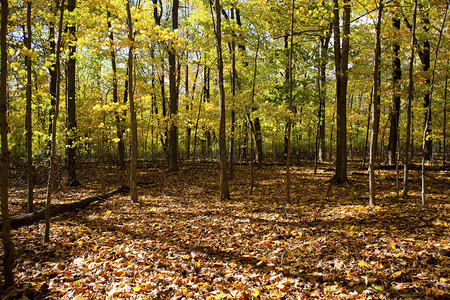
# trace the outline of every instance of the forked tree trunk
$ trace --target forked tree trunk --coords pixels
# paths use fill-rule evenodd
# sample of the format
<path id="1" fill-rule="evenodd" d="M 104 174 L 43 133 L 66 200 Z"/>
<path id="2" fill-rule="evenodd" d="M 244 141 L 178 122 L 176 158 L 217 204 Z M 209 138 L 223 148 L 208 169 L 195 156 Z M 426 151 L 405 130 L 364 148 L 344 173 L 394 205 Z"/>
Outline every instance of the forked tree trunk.
<path id="1" fill-rule="evenodd" d="M 9 9 L 7 0 L 1 0 L 1 18 L 0 41 L 1 53 L 0 88 L 0 121 L 1 143 L 0 195 L 1 197 L 1 214 L 3 223 L 2 230 L 3 262 L 3 275 L 6 287 L 14 285 L 14 277 L 13 272 L 16 256 L 15 246 L 11 238 L 11 227 L 8 203 L 9 205 L 8 194 L 8 179 L 9 169 L 8 165 L 9 157 L 8 141 L 7 104 L 7 67 L 8 63 L 7 40 L 7 33 L 8 15 Z"/>
<path id="2" fill-rule="evenodd" d="M 27 155 L 27 183 L 28 187 L 27 198 L 27 212 L 30 213 L 34 211 L 33 197 L 34 183 L 34 175 L 32 143 L 32 135 L 33 131 L 32 126 L 32 72 L 31 57 L 28 55 L 25 56 L 25 61 L 27 73 L 26 100 L 26 133 Z M 25 42 L 25 45 L 28 50 L 31 50 L 32 31 L 31 26 L 31 12 L 32 4 L 29 0 L 27 3 L 27 30 Z"/>
<path id="3" fill-rule="evenodd" d="M 224 82 L 222 49 L 221 16 L 221 9 L 220 0 L 214 0 L 214 4 L 216 19 L 215 24 L 216 47 L 218 70 L 218 80 L 219 102 L 219 113 L 220 117 L 219 132 L 219 154 L 220 176 L 220 200 L 226 200 L 230 199 L 230 195 L 227 172 L 227 157 L 225 128 L 226 124 L 225 97 Z"/>
<path id="4" fill-rule="evenodd" d="M 64 0 L 61 0 L 59 10 L 60 8 L 60 15 L 58 27 L 58 40 L 56 46 L 56 60 L 55 64 L 56 76 L 56 93 L 54 110 L 54 114 L 52 120 L 51 150 L 50 151 L 50 167 L 47 187 L 47 191 L 45 211 L 45 224 L 44 241 L 49 243 L 50 239 L 50 228 L 51 206 L 51 202 L 53 195 L 55 168 L 56 146 L 57 122 L 59 114 L 60 90 L 60 80 L 61 76 L 60 67 L 60 60 L 61 46 L 62 32 L 64 12 Z"/>
<path id="5" fill-rule="evenodd" d="M 380 0 L 378 11 L 378 17 L 376 27 L 376 31 L 375 52 L 374 56 L 373 79 L 373 96 L 372 119 L 372 123 L 371 140 L 370 147 L 369 170 L 369 205 L 375 205 L 375 194 L 376 196 L 375 187 L 375 178 L 374 169 L 376 160 L 377 152 L 377 145 L 380 115 L 379 111 L 380 99 L 379 95 L 380 81 L 380 73 L 379 68 L 381 56 L 381 45 L 380 36 L 381 26 L 383 7 L 383 0 Z"/>
<path id="6" fill-rule="evenodd" d="M 127 16 L 128 30 L 129 49 L 128 58 L 128 80 L 129 104 L 130 114 L 131 136 L 131 147 L 130 170 L 130 198 L 133 203 L 138 203 L 137 186 L 137 146 L 137 124 L 135 107 L 134 102 L 133 74 L 133 50 L 134 46 L 133 25 L 131 14 L 130 4 L 129 0 L 126 5 Z"/>

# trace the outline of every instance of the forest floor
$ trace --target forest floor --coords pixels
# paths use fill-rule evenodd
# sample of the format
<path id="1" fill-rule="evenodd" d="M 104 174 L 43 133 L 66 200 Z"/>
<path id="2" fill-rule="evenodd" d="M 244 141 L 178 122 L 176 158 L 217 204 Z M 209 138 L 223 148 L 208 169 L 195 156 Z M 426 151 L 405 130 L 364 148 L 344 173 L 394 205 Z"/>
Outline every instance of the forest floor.
<path id="1" fill-rule="evenodd" d="M 377 206 L 368 206 L 368 178 L 364 173 L 350 174 L 348 183 L 329 188 L 328 180 L 333 176 L 332 166 L 323 164 L 315 176 L 311 165 L 292 167 L 292 201 L 285 204 L 285 167 L 267 164 L 255 170 L 255 185 L 253 194 L 249 196 L 250 174 L 249 165 L 235 166 L 235 178 L 230 183 L 231 201 L 218 201 L 218 165 L 210 163 L 183 165 L 178 172 L 169 173 L 156 168 L 139 168 L 140 205 L 131 203 L 127 195 L 116 195 L 101 203 L 93 204 L 82 210 L 53 217 L 50 243 L 43 243 L 44 224 L 40 223 L 12 231 L 18 255 L 16 270 L 17 287 L 0 293 L 6 299 L 32 298 L 63 299 L 371 299 L 450 299 L 450 258 L 440 254 L 439 250 L 450 249 L 450 177 L 448 171 L 428 171 L 426 179 L 427 184 L 426 207 L 420 204 L 420 172 L 411 171 L 410 196 L 406 201 L 396 197 L 395 171 L 377 171 Z M 66 203 L 111 190 L 129 182 L 127 172 L 111 167 L 90 166 L 80 172 L 79 178 L 83 185 L 75 188 L 59 187 L 53 203 Z M 24 213 L 26 205 L 26 191 L 23 174 L 16 170 L 11 185 L 10 200 L 12 215 Z M 36 204 L 42 208 L 45 200 L 45 185 L 36 187 Z"/>

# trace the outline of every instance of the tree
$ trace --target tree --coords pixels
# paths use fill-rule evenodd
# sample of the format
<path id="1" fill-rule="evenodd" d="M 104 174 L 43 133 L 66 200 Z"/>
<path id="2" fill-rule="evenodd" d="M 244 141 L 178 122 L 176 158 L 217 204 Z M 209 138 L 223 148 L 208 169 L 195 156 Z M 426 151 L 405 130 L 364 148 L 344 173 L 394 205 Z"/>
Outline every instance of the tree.
<path id="1" fill-rule="evenodd" d="M 215 19 L 216 54 L 217 54 L 218 82 L 219 104 L 219 113 L 220 117 L 219 124 L 219 155 L 220 177 L 220 200 L 226 200 L 230 199 L 230 195 L 227 172 L 227 157 L 225 129 L 226 122 L 225 109 L 225 95 L 224 82 L 223 67 L 222 44 L 221 10 L 220 0 L 214 0 L 214 6 L 216 18 Z"/>
<path id="2" fill-rule="evenodd" d="M 390 128 L 388 148 L 388 164 L 393 164 L 396 160 L 397 152 L 398 130 L 399 126 L 400 104 L 400 81 L 402 77 L 401 63 L 400 54 L 400 44 L 398 40 L 399 36 L 400 26 L 400 19 L 397 17 L 393 17 L 392 22 L 395 29 L 394 40 L 392 47 L 393 54 L 392 61 L 392 104 L 390 118 Z"/>
<path id="3" fill-rule="evenodd" d="M 117 73 L 116 58 L 116 54 L 114 42 L 114 35 L 112 29 L 111 14 L 109 8 L 107 11 L 107 24 L 109 32 L 110 50 L 111 61 L 112 69 L 113 75 L 112 73 L 113 85 L 113 102 L 118 104 L 118 86 Z M 123 138 L 124 130 L 122 124 L 122 119 L 119 112 L 116 112 L 115 118 L 118 142 L 117 142 L 119 158 L 119 166 L 122 170 L 126 168 L 125 163 L 125 146 Z M 125 92 L 127 92 L 127 88 Z"/>
<path id="4" fill-rule="evenodd" d="M 337 137 L 336 146 L 336 172 L 332 180 L 337 183 L 343 183 L 347 181 L 347 121 L 346 102 L 348 79 L 349 44 L 350 32 L 350 0 L 344 0 L 342 43 L 342 50 L 341 48 L 339 6 L 339 0 L 334 0 L 334 7 L 333 12 L 334 16 L 333 23 L 334 45 L 336 84 L 336 103 Z"/>
<path id="5" fill-rule="evenodd" d="M 131 147 L 130 180 L 130 198 L 133 203 L 138 203 L 137 186 L 137 153 L 138 149 L 137 140 L 137 126 L 136 113 L 134 101 L 133 78 L 133 50 L 134 44 L 133 25 L 133 21 L 131 16 L 130 1 L 128 0 L 126 4 L 127 17 L 128 29 L 128 37 L 129 47 L 127 68 L 128 70 L 128 82 L 129 106 L 130 112 L 131 134 Z"/>
<path id="6" fill-rule="evenodd" d="M 67 169 L 67 179 L 66 184 L 69 186 L 76 186 L 80 184 L 77 178 L 77 160 L 76 156 L 77 148 L 77 137 L 76 104 L 76 27 L 73 20 L 71 24 L 68 26 L 69 38 L 69 56 L 67 64 L 67 145 L 66 149 Z M 73 13 L 76 8 L 76 0 L 68 0 L 67 8 L 69 13 Z"/>
<path id="7" fill-rule="evenodd" d="M 411 48 L 409 65 L 408 78 L 408 83 L 407 114 L 406 118 L 407 118 L 406 130 L 405 153 L 404 172 L 403 187 L 403 198 L 406 198 L 408 193 L 407 185 L 409 172 L 410 152 L 411 126 L 411 121 L 412 113 L 411 109 L 413 98 L 414 85 L 413 76 L 414 59 L 415 49 L 415 39 L 416 27 L 417 5 L 417 0 L 414 0 L 414 5 L 412 26 L 411 41 Z"/>
<path id="8" fill-rule="evenodd" d="M 33 199 L 34 181 L 33 153 L 32 142 L 32 135 L 33 131 L 32 126 L 32 72 L 31 57 L 31 53 L 25 56 L 25 62 L 27 73 L 26 98 L 26 126 L 27 162 L 27 179 L 28 183 L 27 204 L 27 212 L 29 213 L 34 211 Z M 32 31 L 31 26 L 31 9 L 32 5 L 31 1 L 27 1 L 27 19 L 26 24 L 27 30 L 25 42 L 25 46 L 29 52 L 31 50 Z"/>
<path id="9" fill-rule="evenodd" d="M 175 48 L 172 43 L 169 47 L 169 82 L 170 104 L 169 102 L 170 120 L 169 143 L 168 154 L 169 170 L 174 171 L 178 170 L 178 130 L 177 126 L 176 121 L 178 110 L 178 98 L 177 73 L 176 52 Z M 172 29 L 174 30 L 178 29 L 178 14 L 179 0 L 173 0 L 172 13 Z"/>
<path id="10" fill-rule="evenodd" d="M 289 58 L 288 62 L 289 78 L 289 112 L 292 112 L 293 94 L 293 75 L 292 68 L 293 52 L 293 48 L 294 20 L 295 0 L 292 0 L 290 24 L 290 37 Z M 286 203 L 290 203 L 290 187 L 291 183 L 290 176 L 291 151 L 291 131 L 292 123 L 291 116 L 288 116 L 287 127 L 287 146 L 286 169 Z"/>
<path id="11" fill-rule="evenodd" d="M 372 123 L 371 138 L 370 146 L 369 169 L 369 205 L 375 205 L 375 176 L 374 172 L 375 162 L 377 154 L 377 146 L 379 125 L 380 115 L 380 100 L 379 91 L 381 84 L 381 78 L 379 69 L 381 53 L 381 43 L 380 36 L 381 26 L 383 7 L 383 0 L 380 0 L 378 10 L 378 17 L 376 25 L 376 29 L 375 52 L 374 56 L 373 79 Z"/>
<path id="12" fill-rule="evenodd" d="M 15 247 L 11 237 L 11 227 L 8 204 L 8 176 L 9 172 L 8 163 L 9 159 L 8 136 L 7 109 L 7 71 L 8 63 L 7 40 L 8 13 L 9 9 L 7 0 L 1 0 L 1 18 L 0 41 L 1 53 L 0 86 L 0 116 L 1 148 L 1 179 L 0 184 L 2 224 L 2 242 L 4 255 L 3 258 L 3 273 L 6 287 L 14 285 L 14 277 L 13 272 L 16 255 Z"/>

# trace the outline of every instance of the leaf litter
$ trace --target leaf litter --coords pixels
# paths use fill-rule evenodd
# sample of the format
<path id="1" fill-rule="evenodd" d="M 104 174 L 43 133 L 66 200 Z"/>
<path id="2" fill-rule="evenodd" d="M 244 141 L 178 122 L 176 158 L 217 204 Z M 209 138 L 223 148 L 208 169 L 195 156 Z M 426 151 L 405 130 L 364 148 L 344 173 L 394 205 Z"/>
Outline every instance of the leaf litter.
<path id="1" fill-rule="evenodd" d="M 310 166 L 294 167 L 292 173 L 292 202 L 285 203 L 283 166 L 269 165 L 256 170 L 256 185 L 252 195 L 248 194 L 250 179 L 248 166 L 236 166 L 235 179 L 231 181 L 231 201 L 218 201 L 217 165 L 196 164 L 185 166 L 174 174 L 151 168 L 141 169 L 139 189 L 140 205 L 132 204 L 127 195 L 119 195 L 76 212 L 53 217 L 50 243 L 43 243 L 43 223 L 36 224 L 13 231 L 18 257 L 16 272 L 17 287 L 1 293 L 4 299 L 36 298 L 59 299 L 337 299 L 389 299 L 394 298 L 431 299 L 448 299 L 450 287 L 450 258 L 438 252 L 450 248 L 450 201 L 448 189 L 449 177 L 445 171 L 429 174 L 426 207 L 419 204 L 419 173 L 412 173 L 411 196 L 406 200 L 396 198 L 392 171 L 380 171 L 378 182 L 378 206 L 368 206 L 367 176 L 351 175 L 349 183 L 332 187 L 326 197 L 331 172 L 324 168 L 315 176 Z M 61 188 L 55 199 L 56 203 L 69 202 L 117 187 L 127 181 L 127 172 L 110 167 L 101 172 L 93 168 L 84 173 L 84 186 L 75 188 Z M 25 200 L 19 185 L 12 188 L 11 203 L 13 214 L 23 213 Z M 36 202 L 38 207 L 44 205 L 44 188 L 37 190 Z"/>

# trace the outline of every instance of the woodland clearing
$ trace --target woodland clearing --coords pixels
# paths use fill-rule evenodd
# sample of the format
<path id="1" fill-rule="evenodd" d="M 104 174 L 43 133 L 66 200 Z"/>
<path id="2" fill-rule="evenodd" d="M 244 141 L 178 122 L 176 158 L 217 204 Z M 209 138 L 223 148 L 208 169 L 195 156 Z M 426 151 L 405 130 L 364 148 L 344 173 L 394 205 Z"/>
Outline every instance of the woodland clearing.
<path id="1" fill-rule="evenodd" d="M 315 176 L 311 165 L 292 167 L 291 203 L 285 203 L 284 191 L 285 167 L 276 165 L 265 165 L 255 170 L 255 188 L 249 196 L 250 174 L 249 165 L 236 165 L 235 178 L 230 182 L 231 201 L 218 201 L 218 165 L 209 163 L 184 165 L 178 172 L 166 172 L 150 166 L 139 169 L 139 205 L 131 203 L 127 194 L 115 195 L 105 201 L 93 204 L 81 210 L 52 217 L 51 243 L 43 243 L 43 222 L 12 231 L 18 254 L 16 269 L 17 286 L 1 293 L 3 299 L 35 298 L 60 299 L 309 299 L 313 298 L 362 299 L 448 299 L 450 295 L 450 258 L 440 254 L 439 250 L 450 249 L 450 204 L 448 171 L 427 172 L 427 206 L 420 205 L 420 172 L 411 171 L 409 199 L 396 199 L 394 170 L 377 171 L 378 206 L 368 206 L 367 177 L 360 173 L 350 174 L 348 184 L 329 186 L 328 180 L 334 175 L 330 165 L 322 164 Z M 79 176 L 82 186 L 70 188 L 61 186 L 55 195 L 55 203 L 67 203 L 110 190 L 128 182 L 128 173 L 113 167 L 90 166 Z M 16 169 L 11 183 L 10 196 L 11 215 L 24 213 L 26 208 L 25 175 Z M 45 183 L 36 188 L 36 207 L 42 208 L 45 201 Z"/>

